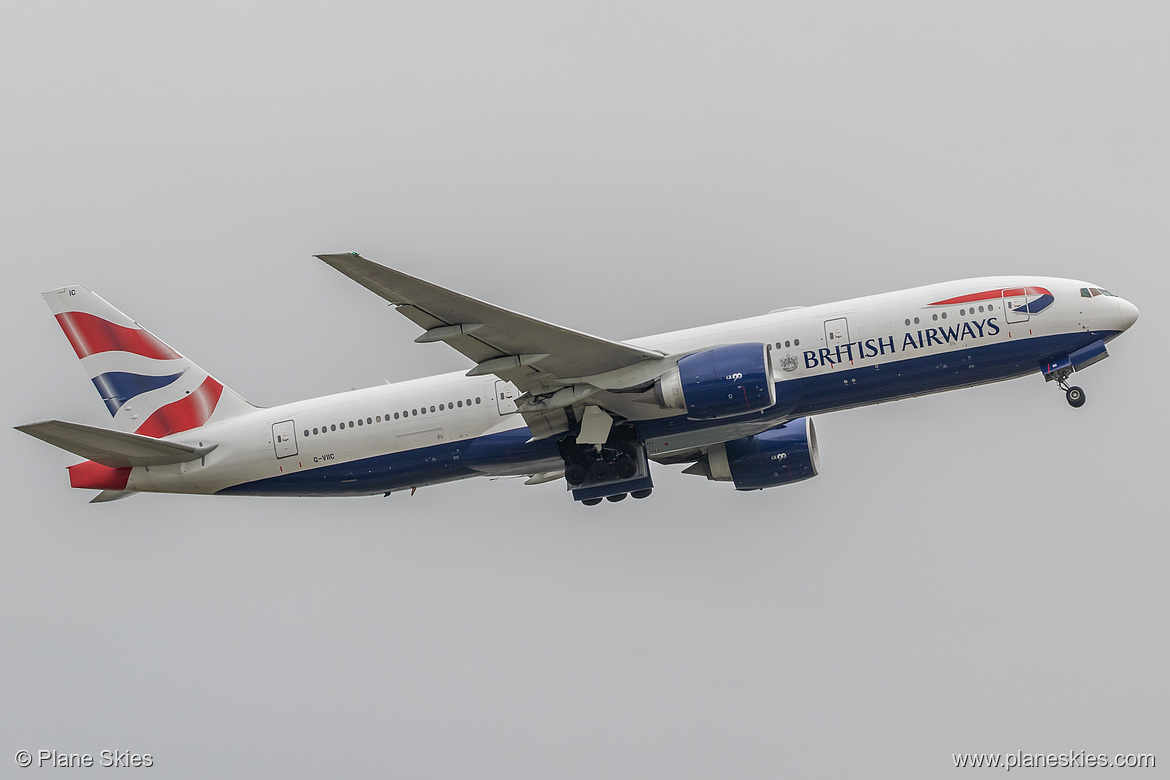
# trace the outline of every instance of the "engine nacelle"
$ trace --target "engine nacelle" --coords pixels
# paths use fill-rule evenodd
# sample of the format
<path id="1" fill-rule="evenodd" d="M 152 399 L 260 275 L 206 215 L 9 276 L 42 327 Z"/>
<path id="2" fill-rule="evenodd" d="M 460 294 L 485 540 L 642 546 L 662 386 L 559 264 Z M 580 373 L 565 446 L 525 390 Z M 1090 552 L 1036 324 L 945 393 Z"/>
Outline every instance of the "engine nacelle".
<path id="1" fill-rule="evenodd" d="M 659 404 L 665 408 L 684 410 L 689 419 L 714 419 L 733 416 L 769 408 L 776 402 L 770 354 L 763 343 L 743 343 L 718 347 L 683 357 L 675 367 L 656 382 L 655 391 Z"/>
<path id="2" fill-rule="evenodd" d="M 712 480 L 734 482 L 736 490 L 755 490 L 797 482 L 814 477 L 819 473 L 819 455 L 815 431 L 811 418 L 799 418 L 759 434 L 722 443 L 708 448 L 707 454 L 697 463 L 687 469 L 685 473 L 701 474 Z"/>

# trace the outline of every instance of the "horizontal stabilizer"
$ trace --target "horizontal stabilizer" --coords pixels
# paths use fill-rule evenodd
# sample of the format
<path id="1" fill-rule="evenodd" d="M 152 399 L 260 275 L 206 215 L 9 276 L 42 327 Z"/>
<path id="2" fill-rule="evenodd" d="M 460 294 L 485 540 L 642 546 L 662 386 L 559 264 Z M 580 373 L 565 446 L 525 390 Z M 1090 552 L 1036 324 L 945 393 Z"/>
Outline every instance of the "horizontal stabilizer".
<path id="1" fill-rule="evenodd" d="M 197 447 L 160 440 L 147 436 L 55 420 L 51 420 L 16 426 L 20 431 L 91 461 L 113 468 L 161 465 L 185 462 L 200 458 L 214 449 L 217 445 Z"/>
<path id="2" fill-rule="evenodd" d="M 132 491 L 102 490 L 99 494 L 92 499 L 89 503 L 102 503 L 114 501 L 138 494 Z"/>

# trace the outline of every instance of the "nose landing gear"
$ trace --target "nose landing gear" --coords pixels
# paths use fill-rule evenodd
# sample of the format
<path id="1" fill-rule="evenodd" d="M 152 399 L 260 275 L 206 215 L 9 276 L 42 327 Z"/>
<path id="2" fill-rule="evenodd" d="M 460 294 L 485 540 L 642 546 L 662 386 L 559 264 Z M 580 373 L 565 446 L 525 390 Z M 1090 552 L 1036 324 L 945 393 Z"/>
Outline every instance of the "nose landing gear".
<path id="1" fill-rule="evenodd" d="M 1070 386 L 1067 381 L 1074 371 L 1073 365 L 1066 359 L 1054 365 L 1049 363 L 1049 368 L 1044 368 L 1045 381 L 1055 381 L 1060 388 L 1065 391 L 1067 403 L 1074 408 L 1080 408 L 1085 404 L 1086 398 L 1083 389 L 1077 386 Z"/>
<path id="2" fill-rule="evenodd" d="M 1079 408 L 1085 404 L 1086 398 L 1083 389 L 1077 386 L 1065 386 L 1066 399 L 1070 406 L 1074 408 Z"/>
<path id="3" fill-rule="evenodd" d="M 1055 373 L 1054 378 L 1060 388 L 1065 391 L 1067 403 L 1074 408 L 1080 408 L 1085 404 L 1086 398 L 1084 391 L 1078 386 L 1072 386 L 1068 385 L 1067 380 L 1071 374 L 1073 369 L 1069 367 Z"/>

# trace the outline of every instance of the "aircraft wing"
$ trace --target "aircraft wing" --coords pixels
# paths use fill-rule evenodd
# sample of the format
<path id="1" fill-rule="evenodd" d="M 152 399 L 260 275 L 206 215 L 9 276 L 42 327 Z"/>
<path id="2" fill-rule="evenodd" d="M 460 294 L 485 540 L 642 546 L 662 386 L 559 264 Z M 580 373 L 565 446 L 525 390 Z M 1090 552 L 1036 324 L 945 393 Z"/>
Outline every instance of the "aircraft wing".
<path id="1" fill-rule="evenodd" d="M 355 253 L 316 255 L 320 259 L 397 307 L 399 311 L 426 331 L 415 341 L 424 342 L 443 341 L 477 363 L 468 375 L 494 374 L 513 383 L 523 391 L 534 394 L 564 387 L 575 378 L 586 377 L 626 368 L 646 360 L 662 358 L 662 353 L 594 336 L 559 326 L 496 306 L 444 288 L 367 260 Z"/>

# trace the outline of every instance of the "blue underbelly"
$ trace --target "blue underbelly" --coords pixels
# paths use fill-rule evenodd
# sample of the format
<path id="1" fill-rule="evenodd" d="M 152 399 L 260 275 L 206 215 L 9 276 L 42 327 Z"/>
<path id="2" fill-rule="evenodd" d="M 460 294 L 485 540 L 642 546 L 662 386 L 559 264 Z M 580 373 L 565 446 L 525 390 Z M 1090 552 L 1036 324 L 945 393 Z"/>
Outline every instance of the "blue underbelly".
<path id="1" fill-rule="evenodd" d="M 688 420 L 683 416 L 634 423 L 640 440 L 740 421 L 779 422 L 783 420 L 1008 379 L 1038 372 L 1042 364 L 1098 340 L 1111 341 L 1119 332 L 1081 332 L 1017 340 L 871 365 L 845 366 L 826 373 L 777 383 L 777 404 L 769 409 L 739 417 L 716 420 Z M 458 480 L 487 473 L 499 473 L 514 465 L 513 473 L 524 473 L 520 467 L 531 466 L 532 471 L 546 470 L 560 462 L 555 439 L 529 443 L 530 432 L 524 427 L 510 431 L 318 467 L 223 488 L 219 494 L 319 496 L 369 495 Z"/>

